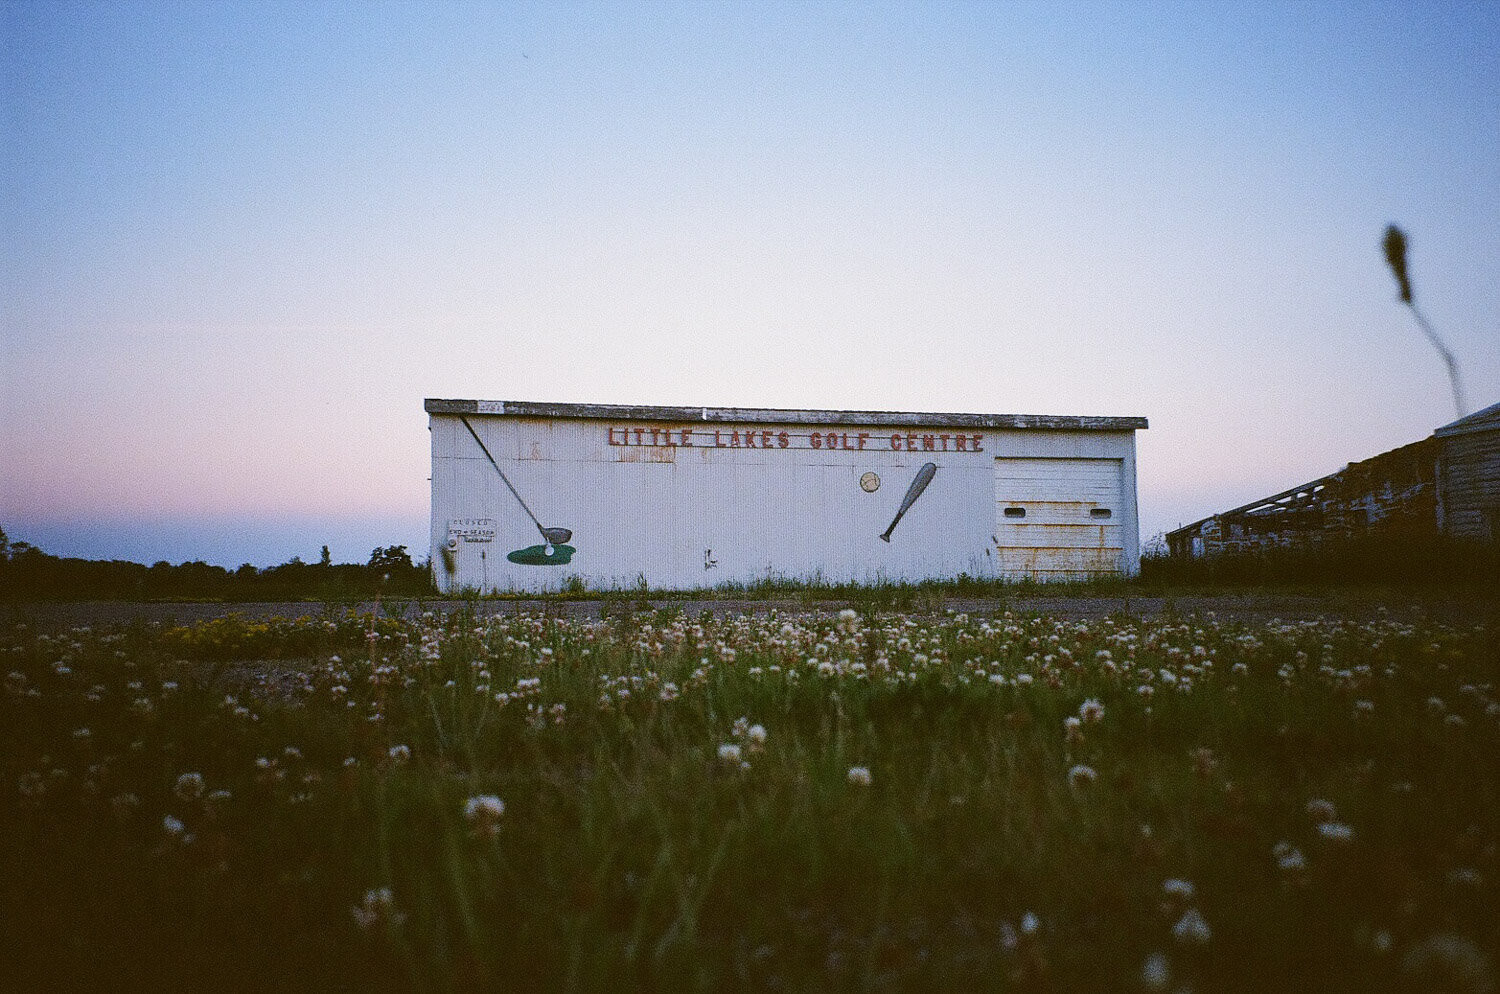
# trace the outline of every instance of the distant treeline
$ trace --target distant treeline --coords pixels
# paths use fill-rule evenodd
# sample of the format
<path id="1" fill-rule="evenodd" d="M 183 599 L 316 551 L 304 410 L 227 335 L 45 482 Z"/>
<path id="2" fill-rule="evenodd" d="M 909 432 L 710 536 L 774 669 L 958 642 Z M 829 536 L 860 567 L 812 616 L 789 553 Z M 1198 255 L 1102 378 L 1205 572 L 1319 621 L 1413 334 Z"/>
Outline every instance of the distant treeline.
<path id="1" fill-rule="evenodd" d="M 1465 588 L 1500 591 L 1500 546 L 1385 537 L 1371 537 L 1300 548 L 1284 548 L 1200 558 L 1170 557 L 1160 539 L 1148 541 L 1138 577 L 1063 585 L 1043 585 L 968 578 L 875 588 L 790 581 L 720 589 L 724 593 L 753 598 L 818 593 L 835 598 L 929 594 L 969 597 L 1003 596 L 1020 588 L 1038 593 L 1050 586 L 1061 592 L 1115 591 L 1130 586 L 1152 592 L 1180 588 L 1310 587 Z M 321 562 L 307 563 L 298 558 L 265 569 L 246 564 L 231 570 L 197 561 L 174 565 L 164 561 L 149 566 L 127 561 L 100 561 L 52 556 L 25 542 L 10 543 L 0 529 L 0 602 L 35 600 L 154 600 L 207 601 L 363 600 L 377 596 L 436 597 L 428 563 L 414 563 L 405 545 L 373 549 L 366 564 L 332 564 L 325 545 Z"/>
<path id="2" fill-rule="evenodd" d="M 0 601 L 47 600 L 351 600 L 371 598 L 376 595 L 423 596 L 434 593 L 427 564 L 414 564 L 406 546 L 377 547 L 366 564 L 332 564 L 324 546 L 322 561 L 310 564 L 296 557 L 280 565 L 260 569 L 249 563 L 232 570 L 198 561 L 175 565 L 162 561 L 150 566 L 126 561 L 100 561 L 52 556 L 25 542 L 10 543 L 0 529 Z"/>

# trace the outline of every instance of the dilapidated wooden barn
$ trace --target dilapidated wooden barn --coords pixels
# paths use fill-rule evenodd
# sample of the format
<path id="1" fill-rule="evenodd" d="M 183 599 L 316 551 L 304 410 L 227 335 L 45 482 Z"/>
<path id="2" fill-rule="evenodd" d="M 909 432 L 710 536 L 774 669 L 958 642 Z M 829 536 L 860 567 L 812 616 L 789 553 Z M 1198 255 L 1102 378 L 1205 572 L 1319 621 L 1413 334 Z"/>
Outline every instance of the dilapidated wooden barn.
<path id="1" fill-rule="evenodd" d="M 1168 547 L 1173 556 L 1200 557 L 1283 549 L 1313 548 L 1329 542 L 1377 535 L 1414 541 L 1445 539 L 1481 543 L 1500 542 L 1500 403 L 1438 429 L 1430 437 L 1347 466 L 1338 472 L 1211 516 L 1168 533 Z"/>

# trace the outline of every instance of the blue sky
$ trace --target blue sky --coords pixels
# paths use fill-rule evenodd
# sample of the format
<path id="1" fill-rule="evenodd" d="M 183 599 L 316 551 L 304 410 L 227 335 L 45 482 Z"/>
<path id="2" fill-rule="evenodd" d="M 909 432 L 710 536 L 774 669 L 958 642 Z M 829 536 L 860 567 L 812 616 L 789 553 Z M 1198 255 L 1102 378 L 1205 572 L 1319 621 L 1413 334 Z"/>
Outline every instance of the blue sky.
<path id="1" fill-rule="evenodd" d="M 336 561 L 364 560 L 375 545 L 425 546 L 429 455 L 423 397 L 812 408 L 1141 415 L 1139 490 L 1144 535 L 1277 491 L 1425 435 L 1455 417 L 1443 366 L 1398 300 L 1378 245 L 1387 222 L 1407 230 L 1418 303 L 1461 361 L 1471 410 L 1500 399 L 1500 3 L 467 4 L 33 3 L 0 3 L 0 224 L 0 528 L 61 555 L 270 564 L 330 546 Z"/>

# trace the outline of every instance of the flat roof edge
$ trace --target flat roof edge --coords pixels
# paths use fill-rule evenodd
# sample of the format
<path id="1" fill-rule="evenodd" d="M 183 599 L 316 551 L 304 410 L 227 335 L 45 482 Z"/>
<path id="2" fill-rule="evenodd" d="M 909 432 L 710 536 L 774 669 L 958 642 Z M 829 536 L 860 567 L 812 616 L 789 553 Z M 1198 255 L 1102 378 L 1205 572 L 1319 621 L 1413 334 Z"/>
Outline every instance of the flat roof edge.
<path id="1" fill-rule="evenodd" d="M 657 406 L 552 403 L 524 401 L 492 401 L 427 398 L 423 406 L 428 414 L 479 414 L 517 417 L 722 423 L 836 424 L 910 426 L 933 426 L 1091 431 L 1127 431 L 1147 429 L 1148 419 L 1140 417 L 940 413 Z"/>
<path id="2" fill-rule="evenodd" d="M 1500 403 L 1496 403 L 1435 430 L 1434 435 L 1440 438 L 1487 431 L 1494 431 L 1500 428 Z"/>

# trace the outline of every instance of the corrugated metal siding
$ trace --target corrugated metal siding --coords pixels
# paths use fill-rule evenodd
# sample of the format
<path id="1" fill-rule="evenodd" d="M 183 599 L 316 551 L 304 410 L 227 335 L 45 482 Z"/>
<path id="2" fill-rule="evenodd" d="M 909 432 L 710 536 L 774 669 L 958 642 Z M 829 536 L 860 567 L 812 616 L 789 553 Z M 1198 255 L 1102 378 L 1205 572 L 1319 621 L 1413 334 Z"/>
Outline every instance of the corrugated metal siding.
<path id="1" fill-rule="evenodd" d="M 1134 532 L 1133 432 L 985 432 L 987 451 L 913 451 L 822 449 L 715 448 L 712 425 L 695 445 L 609 445 L 606 422 L 469 414 L 468 419 L 543 526 L 569 527 L 576 553 L 567 565 L 526 566 L 510 562 L 506 554 L 541 544 L 541 537 L 454 413 L 431 415 L 433 459 L 432 552 L 441 589 L 477 588 L 522 591 L 556 589 L 573 577 L 592 589 L 627 589 L 642 581 L 655 588 L 696 588 L 777 579 L 867 583 L 1000 574 L 992 540 L 995 523 L 995 462 L 988 447 L 1115 453 L 1115 475 L 1127 458 L 1132 478 L 1129 507 L 1118 507 L 1112 529 Z M 889 544 L 880 541 L 920 468 L 929 461 L 938 467 L 932 481 L 895 527 Z M 493 520 L 492 540 L 471 527 L 450 557 L 442 554 L 451 523 L 477 520 Z M 873 471 L 882 481 L 873 494 L 861 489 L 860 478 Z"/>
<path id="2" fill-rule="evenodd" d="M 1124 506 L 1121 459 L 1020 458 L 995 459 L 996 527 L 995 537 L 1001 572 L 1006 578 L 1049 579 L 1077 579 L 1125 573 Z"/>

